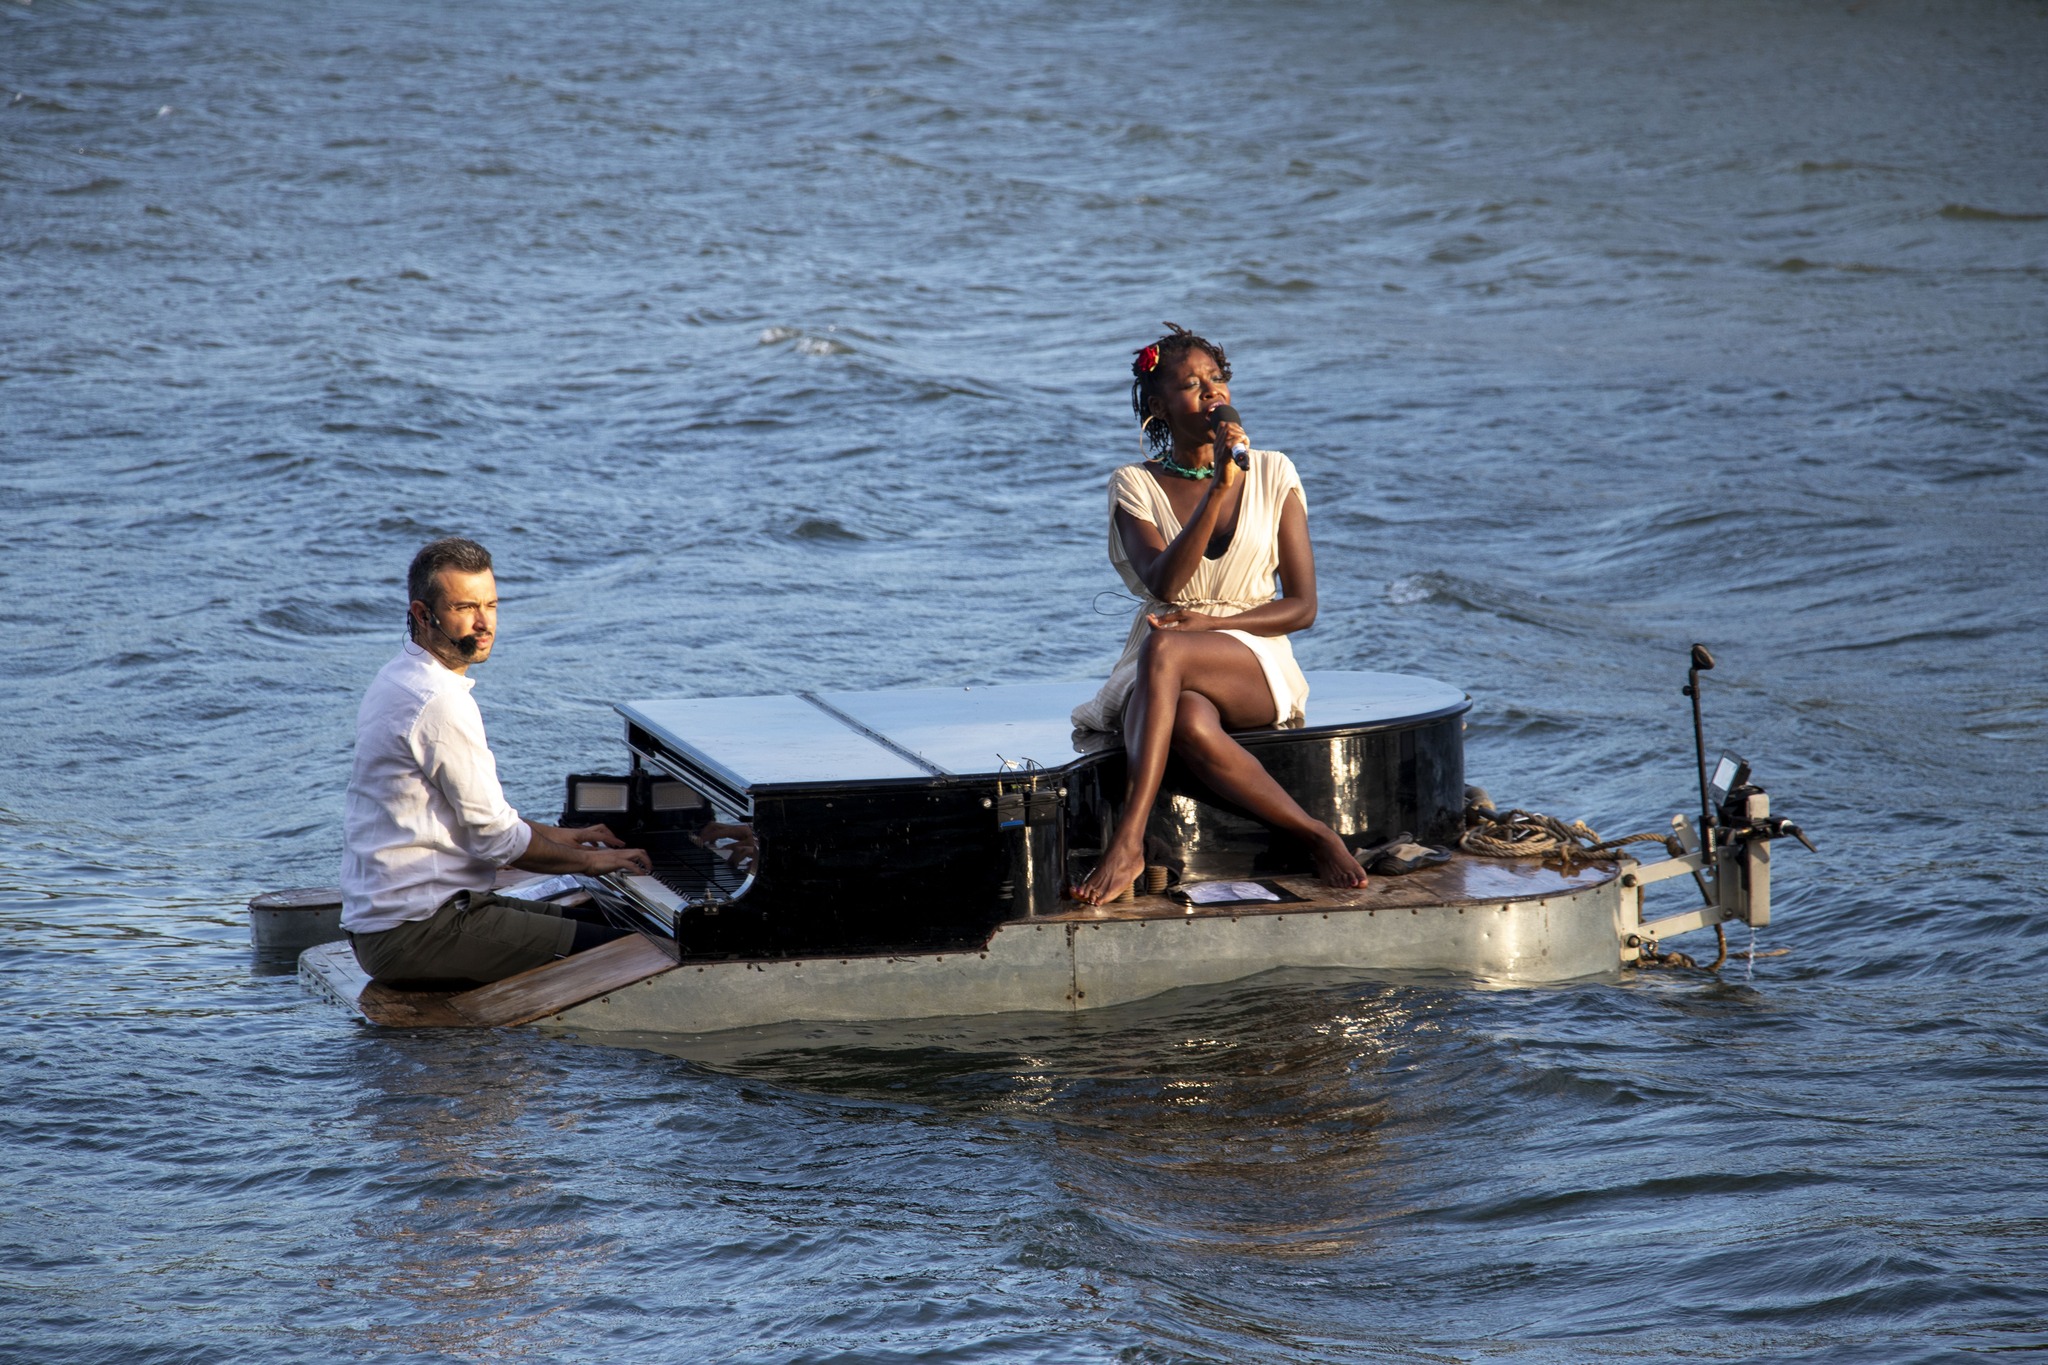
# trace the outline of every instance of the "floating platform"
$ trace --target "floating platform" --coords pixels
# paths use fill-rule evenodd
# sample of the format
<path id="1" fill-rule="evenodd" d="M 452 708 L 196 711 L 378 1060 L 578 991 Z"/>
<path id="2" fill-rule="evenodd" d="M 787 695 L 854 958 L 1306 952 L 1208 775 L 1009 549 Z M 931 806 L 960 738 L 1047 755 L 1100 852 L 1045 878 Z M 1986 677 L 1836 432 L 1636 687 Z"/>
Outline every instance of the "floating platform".
<path id="1" fill-rule="evenodd" d="M 971 951 L 677 962 L 666 949 L 639 935 L 467 992 L 397 990 L 368 981 L 345 941 L 309 950 L 299 959 L 302 982 L 372 1023 L 401 1027 L 502 1027 L 544 1020 L 586 1032 L 698 1033 L 792 1021 L 847 1022 L 1027 1011 L 1074 1011 L 1126 1003 L 1181 986 L 1223 983 L 1282 967 L 1440 971 L 1503 984 L 1554 982 L 1618 971 L 1624 935 L 1639 919 L 1639 895 L 1611 864 L 1595 864 L 1569 874 L 1531 860 L 1500 861 L 1459 855 L 1443 865 L 1341 891 L 1298 876 L 1271 879 L 1301 900 L 1265 906 L 1184 906 L 1164 896 L 1143 896 L 1101 907 L 1079 906 L 997 927 L 985 945 Z"/>
<path id="2" fill-rule="evenodd" d="M 696 1034 L 794 1021 L 847 1022 L 1110 1007 L 1189 985 L 1219 984 L 1282 968 L 1444 972 L 1497 983 L 1547 983 L 1614 973 L 1670 935 L 1736 918 L 1768 922 L 1768 800 L 1748 786 L 1727 798 L 1746 813 L 1717 852 L 1686 851 L 1647 867 L 1621 855 L 1576 864 L 1468 856 L 1345 890 L 1322 885 L 1303 850 L 1222 801 L 1173 763 L 1147 823 L 1147 859 L 1173 889 L 1090 907 L 1061 897 L 1101 856 L 1124 785 L 1124 753 L 1071 729 L 1065 715 L 1085 684 L 631 702 L 621 707 L 632 766 L 626 774 L 570 776 L 563 824 L 602 823 L 653 855 L 655 876 L 579 879 L 608 917 L 637 935 L 467 992 L 402 990 L 367 981 L 344 942 L 309 949 L 299 961 L 303 981 L 373 1023 L 406 1027 L 491 1027 L 546 1021 L 594 1034 Z M 1357 845 L 1403 837 L 1453 846 L 1464 826 L 1463 692 L 1430 679 L 1371 673 L 1313 673 L 1307 723 L 1237 738 L 1305 808 Z M 1643 887 L 1690 872 L 1711 892 L 1706 907 L 1646 924 Z M 1278 899 L 1206 904 L 1191 892 L 1216 881 L 1257 881 Z M 747 824 L 755 842 L 743 864 L 713 853 L 710 824 Z"/>

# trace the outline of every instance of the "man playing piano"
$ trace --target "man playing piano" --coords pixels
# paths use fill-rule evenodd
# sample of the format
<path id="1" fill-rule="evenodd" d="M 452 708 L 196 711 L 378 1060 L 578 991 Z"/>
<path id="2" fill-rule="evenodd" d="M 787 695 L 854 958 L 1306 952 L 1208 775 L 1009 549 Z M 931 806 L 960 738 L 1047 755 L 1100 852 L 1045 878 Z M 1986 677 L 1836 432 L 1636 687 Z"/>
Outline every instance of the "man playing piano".
<path id="1" fill-rule="evenodd" d="M 342 922 L 361 966 L 374 979 L 494 981 L 622 935 L 620 930 L 567 918 L 556 906 L 494 894 L 495 873 L 505 865 L 542 873 L 651 872 L 647 853 L 629 848 L 605 826 L 565 829 L 524 819 L 505 801 L 467 671 L 490 656 L 497 628 L 498 600 L 489 552 L 472 540 L 448 537 L 423 546 L 409 566 L 408 639 L 372 682 L 359 709 L 354 764 L 346 795 Z"/>

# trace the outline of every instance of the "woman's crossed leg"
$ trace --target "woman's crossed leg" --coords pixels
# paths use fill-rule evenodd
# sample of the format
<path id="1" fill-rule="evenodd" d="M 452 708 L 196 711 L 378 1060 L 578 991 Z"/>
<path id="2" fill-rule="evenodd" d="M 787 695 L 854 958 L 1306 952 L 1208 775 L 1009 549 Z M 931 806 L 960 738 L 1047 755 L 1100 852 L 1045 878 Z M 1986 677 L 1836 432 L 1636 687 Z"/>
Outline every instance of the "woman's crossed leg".
<path id="1" fill-rule="evenodd" d="M 1143 869 L 1143 841 L 1147 817 L 1157 797 L 1169 753 L 1177 754 L 1206 785 L 1271 827 L 1290 833 L 1307 845 L 1324 880 L 1333 886 L 1362 887 L 1367 877 L 1335 831 L 1306 813 L 1229 732 L 1274 724 L 1274 699 L 1256 655 L 1239 640 L 1223 634 L 1155 629 L 1140 649 L 1137 683 L 1124 711 L 1123 726 L 1128 763 L 1127 792 L 1118 826 L 1096 869 L 1074 891 L 1076 898 L 1097 905 L 1121 893 Z"/>

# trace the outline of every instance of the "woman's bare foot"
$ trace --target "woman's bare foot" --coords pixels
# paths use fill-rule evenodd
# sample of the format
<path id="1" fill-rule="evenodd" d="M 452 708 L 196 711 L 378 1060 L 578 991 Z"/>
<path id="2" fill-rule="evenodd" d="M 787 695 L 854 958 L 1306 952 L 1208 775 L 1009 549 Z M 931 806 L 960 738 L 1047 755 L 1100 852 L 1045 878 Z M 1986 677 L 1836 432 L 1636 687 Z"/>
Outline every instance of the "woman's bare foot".
<path id="1" fill-rule="evenodd" d="M 1310 851 L 1319 875 L 1326 884 L 1342 888 L 1362 888 L 1368 884 L 1368 875 L 1335 833 L 1326 829 L 1324 838 L 1316 840 L 1311 846 Z"/>
<path id="2" fill-rule="evenodd" d="M 1099 905 L 1116 897 L 1129 887 L 1144 868 L 1143 848 L 1124 848 L 1119 842 L 1112 844 L 1096 867 L 1082 883 L 1073 889 L 1074 898 L 1088 904 Z"/>

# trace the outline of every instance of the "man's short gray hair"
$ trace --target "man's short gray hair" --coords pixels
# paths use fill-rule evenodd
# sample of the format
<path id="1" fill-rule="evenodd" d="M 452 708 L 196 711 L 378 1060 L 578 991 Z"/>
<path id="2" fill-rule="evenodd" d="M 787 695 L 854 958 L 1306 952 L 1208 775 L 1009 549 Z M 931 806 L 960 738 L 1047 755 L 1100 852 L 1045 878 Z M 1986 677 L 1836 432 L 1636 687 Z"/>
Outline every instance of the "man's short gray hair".
<path id="1" fill-rule="evenodd" d="M 491 570 L 493 566 L 490 552 L 478 542 L 460 537 L 443 537 L 422 547 L 413 558 L 408 573 L 408 595 L 407 619 L 409 632 L 415 627 L 410 608 L 411 601 L 420 601 L 435 609 L 436 576 L 444 569 L 465 573 L 477 573 Z"/>

